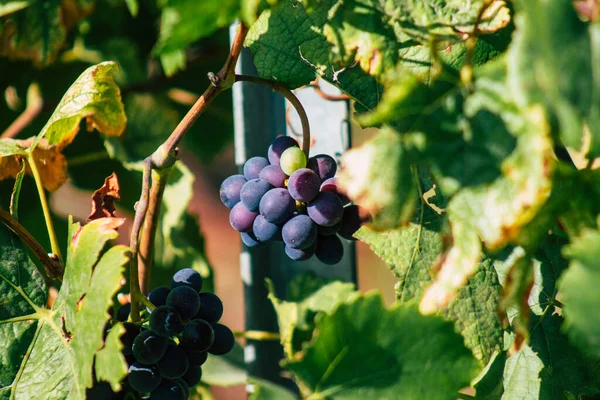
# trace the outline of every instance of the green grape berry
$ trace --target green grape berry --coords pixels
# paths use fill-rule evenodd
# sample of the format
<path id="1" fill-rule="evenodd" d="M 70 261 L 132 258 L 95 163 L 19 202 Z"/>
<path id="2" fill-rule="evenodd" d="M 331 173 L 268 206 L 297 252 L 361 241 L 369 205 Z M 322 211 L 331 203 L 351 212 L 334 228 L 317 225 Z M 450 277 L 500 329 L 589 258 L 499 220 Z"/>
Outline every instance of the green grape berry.
<path id="1" fill-rule="evenodd" d="M 300 168 L 305 168 L 307 164 L 307 160 L 305 155 L 303 151 L 298 147 L 290 147 L 283 152 L 280 159 L 280 166 L 283 171 L 286 175 L 290 175 Z"/>

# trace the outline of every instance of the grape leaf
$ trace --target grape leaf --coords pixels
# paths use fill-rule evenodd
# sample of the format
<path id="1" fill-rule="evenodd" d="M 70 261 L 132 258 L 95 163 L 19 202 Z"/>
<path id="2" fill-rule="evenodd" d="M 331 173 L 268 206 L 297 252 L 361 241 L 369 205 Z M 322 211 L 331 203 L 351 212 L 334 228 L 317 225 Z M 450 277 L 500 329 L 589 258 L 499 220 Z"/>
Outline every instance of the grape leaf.
<path id="1" fill-rule="evenodd" d="M 570 260 L 569 268 L 562 277 L 560 283 L 561 298 L 564 305 L 563 310 L 566 322 L 564 328 L 572 343 L 582 350 L 600 359 L 600 317 L 594 312 L 589 312 L 599 304 L 600 300 L 595 284 L 600 277 L 600 231 L 588 229 L 582 232 L 581 236 L 573 239 L 572 243 L 567 246 L 564 251 L 565 256 Z"/>
<path id="2" fill-rule="evenodd" d="M 96 353 L 95 372 L 96 379 L 100 381 L 105 381 L 110 383 L 112 390 L 116 392 L 121 390 L 121 381 L 126 377 L 128 370 L 126 361 L 122 353 L 123 345 L 120 338 L 126 331 L 122 323 L 116 323 L 111 329 L 106 338 L 104 346 L 101 350 Z"/>
<path id="3" fill-rule="evenodd" d="M 405 223 L 411 216 L 415 206 L 416 192 L 406 151 L 399 135 L 388 129 L 384 129 L 373 138 L 358 148 L 347 151 L 342 157 L 341 162 L 342 166 L 338 174 L 339 184 L 346 194 L 375 218 L 371 223 L 374 229 L 381 230 L 398 227 Z"/>
<path id="4" fill-rule="evenodd" d="M 492 110 L 497 107 L 505 111 L 500 115 L 508 129 L 515 137 L 517 142 L 515 150 L 503 161 L 501 167 L 502 175 L 489 184 L 464 188 L 449 201 L 448 215 L 452 230 L 453 245 L 443 260 L 435 281 L 427 290 L 419 308 L 424 312 L 433 312 L 453 299 L 455 290 L 461 287 L 475 270 L 481 255 L 481 239 L 491 251 L 499 249 L 511 242 L 518 242 L 521 227 L 530 223 L 549 198 L 552 184 L 552 175 L 555 163 L 549 129 L 545 116 L 540 107 L 525 108 L 515 115 L 513 104 L 490 97 L 498 88 L 473 100 L 481 105 L 485 100 Z"/>
<path id="5" fill-rule="evenodd" d="M 277 80 L 293 88 L 305 85 L 319 76 L 331 82 L 338 83 L 340 88 L 355 99 L 363 107 L 371 108 L 377 103 L 380 87 L 373 78 L 364 73 L 358 68 L 344 68 L 340 65 L 333 65 L 328 58 L 333 48 L 323 34 L 323 28 L 327 21 L 329 9 L 336 3 L 332 0 L 320 1 L 309 14 L 299 2 L 292 0 L 281 0 L 277 8 L 265 11 L 252 26 L 248 34 L 244 45 L 254 53 L 254 62 L 261 77 Z M 290 26 L 299 27 L 290 31 Z"/>
<path id="6" fill-rule="evenodd" d="M 405 302 L 421 298 L 425 289 L 433 280 L 431 274 L 443 249 L 444 221 L 438 210 L 445 208 L 445 202 L 440 193 L 433 198 L 437 210 L 428 205 L 422 196 L 413 220 L 406 227 L 379 232 L 374 231 L 368 227 L 362 227 L 354 236 L 369 245 L 373 251 L 386 262 L 398 280 L 396 287 L 396 295 L 399 302 Z M 455 300 L 445 309 L 440 310 L 440 314 L 454 323 L 455 331 L 463 335 L 466 346 L 472 350 L 474 355 L 482 364 L 486 364 L 494 353 L 502 349 L 502 328 L 496 311 L 500 286 L 491 260 L 486 258 L 480 264 L 477 271 L 459 291 Z M 419 175 L 420 193 L 435 187 L 423 170 Z"/>
<path id="7" fill-rule="evenodd" d="M 281 341 L 287 359 L 294 359 L 297 352 L 301 350 L 303 343 L 310 340 L 314 327 L 315 316 L 320 312 L 331 314 L 340 304 L 353 300 L 357 296 L 352 283 L 333 282 L 328 284 L 314 277 L 310 278 L 301 274 L 291 281 L 288 289 L 302 294 L 302 298 L 295 298 L 288 294 L 289 300 L 281 300 L 276 297 L 274 286 L 271 281 L 267 279 L 267 284 L 269 288 L 269 298 L 273 304 L 277 315 Z"/>
<path id="8" fill-rule="evenodd" d="M 275 384 L 269 381 L 253 377 L 250 377 L 247 382 L 248 392 L 250 393 L 249 400 L 297 400 L 298 398 L 295 394 L 283 386 Z"/>
<path id="9" fill-rule="evenodd" d="M 0 56 L 14 58 L 31 60 L 38 66 L 44 66 L 53 62 L 66 39 L 67 33 L 67 28 L 62 17 L 61 2 L 57 0 L 52 0 L 44 3 L 34 2 L 23 10 L 16 12 L 5 17 L 4 23 L 0 23 Z"/>
<path id="10" fill-rule="evenodd" d="M 120 136 L 123 132 L 127 121 L 121 99 L 120 91 L 114 80 L 114 76 L 117 66 L 114 62 L 102 62 L 85 70 L 66 92 L 50 118 L 37 137 L 37 141 L 44 137 L 48 140 L 49 144 L 58 145 L 62 149 L 73 140 L 79 129 L 79 122 L 85 118 L 89 131 L 93 128 L 107 136 Z"/>
<path id="11" fill-rule="evenodd" d="M 153 51 L 157 55 L 183 50 L 189 45 L 196 41 L 213 33 L 216 29 L 228 26 L 239 15 L 240 0 L 227 0 L 223 1 L 211 0 L 206 0 L 199 4 L 192 0 L 162 0 L 159 4 L 162 9 L 159 39 Z"/>
<path id="12" fill-rule="evenodd" d="M 39 330 L 39 311 L 44 309 L 47 297 L 47 288 L 41 275 L 29 258 L 21 241 L 4 225 L 0 223 L 0 292 L 2 296 L 0 303 L 0 341 L 4 344 L 0 349 L 0 398 L 8 398 L 13 387 L 22 361 L 26 356 L 33 340 Z"/>
<path id="13" fill-rule="evenodd" d="M 554 236 L 549 236 L 542 244 L 539 251 L 534 254 L 533 268 L 534 274 L 534 283 L 527 301 L 531 317 L 528 322 L 530 342 L 522 346 L 521 350 L 509 357 L 504 368 L 504 399 L 522 398 L 527 399 L 544 399 L 549 398 L 568 399 L 567 392 L 573 395 L 592 394 L 598 391 L 600 374 L 595 367 L 598 363 L 569 344 L 567 336 L 560 332 L 564 319 L 555 312 L 554 300 L 558 292 L 557 283 L 558 278 L 567 266 L 566 261 L 559 254 L 564 241 Z M 505 262 L 494 263 L 502 282 L 508 274 L 514 263 L 524 251 L 517 247 L 506 257 Z M 513 324 L 519 311 L 514 307 L 508 310 L 508 315 Z"/>
<path id="14" fill-rule="evenodd" d="M 0 332 L 6 333 L 4 326 L 10 327 L 15 322 L 14 334 L 7 338 L 6 346 L 9 355 L 20 355 L 18 363 L 3 370 L 1 394 L 16 399 L 45 398 L 56 398 L 85 399 L 85 387 L 92 387 L 92 372 L 95 353 L 103 347 L 102 336 L 105 322 L 109 319 L 108 309 L 116 292 L 120 287 L 125 263 L 128 259 L 128 249 L 123 246 L 113 246 L 100 257 L 100 252 L 109 238 L 116 237 L 107 219 L 98 219 L 78 231 L 78 224 L 71 224 L 69 253 L 67 257 L 63 286 L 51 310 L 45 308 L 45 287 L 41 278 L 14 237 L 4 228 L 0 229 L 6 250 L 1 252 L 2 277 L 12 290 L 7 289 L 8 293 L 15 291 L 20 297 L 12 297 L 8 306 L 1 308 Z M 35 288 L 31 273 L 41 282 Z M 125 363 L 120 364 L 112 367 L 118 370 L 125 368 Z"/>
<path id="15" fill-rule="evenodd" d="M 216 356 L 209 354 L 206 362 L 202 366 L 202 381 L 210 385 L 227 387 L 245 384 L 247 377 L 246 365 L 244 361 L 244 349 L 236 342 L 232 351 L 223 356 Z"/>
<path id="16" fill-rule="evenodd" d="M 506 273 L 504 280 L 504 290 L 498 306 L 500 313 L 506 321 L 502 321 L 507 325 L 508 321 L 508 310 L 513 307 L 516 309 L 516 314 L 512 312 L 513 315 L 512 324 L 515 336 L 511 350 L 513 353 L 521 348 L 524 342 L 528 342 L 529 338 L 529 333 L 528 324 L 530 315 L 528 302 L 534 283 L 534 275 L 533 260 L 523 252 L 513 252 L 513 256 L 510 259 L 510 268 Z"/>
<path id="17" fill-rule="evenodd" d="M 466 51 L 459 32 L 471 30 L 478 12 L 483 2 L 477 1 L 458 6 L 436 3 L 435 10 L 426 10 L 417 2 L 402 2 L 363 0 L 353 0 L 341 2 L 330 0 L 311 3 L 309 12 L 295 0 L 279 1 L 279 8 L 265 11 L 251 28 L 245 43 L 255 54 L 255 61 L 259 74 L 263 77 L 280 81 L 294 88 L 307 84 L 317 76 L 335 84 L 354 99 L 361 109 L 371 109 L 379 102 L 381 89 L 373 77 L 377 77 L 384 71 L 393 67 L 398 61 L 422 79 L 428 81 L 432 62 L 430 48 L 433 37 L 425 33 L 446 19 L 450 20 L 443 35 L 445 40 L 434 45 L 440 58 L 450 65 L 460 67 Z M 488 31 L 493 32 L 505 26 L 510 20 L 504 2 L 493 2 L 490 13 L 484 15 L 484 21 L 490 22 Z M 477 44 L 475 63 L 481 63 L 498 53 L 498 49 L 483 40 Z M 303 27 L 296 30 L 289 30 L 289 26 Z"/>
<path id="18" fill-rule="evenodd" d="M 515 101 L 521 106 L 538 103 L 546 105 L 557 118 L 560 124 L 559 135 L 564 144 L 577 149 L 581 148 L 584 129 L 584 124 L 590 129 L 591 139 L 589 156 L 593 158 L 600 156 L 600 82 L 598 78 L 600 71 L 599 57 L 600 31 L 597 24 L 589 24 L 580 20 L 571 2 L 549 2 L 537 0 L 531 0 L 514 2 L 517 9 L 515 23 L 517 27 L 512 47 L 508 53 L 509 63 L 510 88 L 515 97 Z"/>
<path id="19" fill-rule="evenodd" d="M 451 324 L 436 316 L 421 316 L 414 305 L 402 304 L 386 310 L 379 294 L 372 293 L 358 297 L 350 303 L 341 305 L 330 315 L 324 314 L 317 320 L 314 339 L 304 348 L 300 359 L 286 362 L 284 366 L 296 375 L 304 395 L 313 398 L 344 399 L 359 398 L 406 398 L 455 399 L 458 390 L 467 385 L 477 372 L 477 364 L 469 350 L 464 346 L 462 337 L 454 332 Z"/>

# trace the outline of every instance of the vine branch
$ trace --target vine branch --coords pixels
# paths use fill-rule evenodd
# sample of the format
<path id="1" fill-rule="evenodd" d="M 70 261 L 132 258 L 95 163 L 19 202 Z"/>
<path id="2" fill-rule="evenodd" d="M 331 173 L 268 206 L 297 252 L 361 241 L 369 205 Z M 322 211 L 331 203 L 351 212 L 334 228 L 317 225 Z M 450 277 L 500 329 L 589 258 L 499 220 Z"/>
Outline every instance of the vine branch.
<path id="1" fill-rule="evenodd" d="M 62 281 L 64 270 L 63 264 L 58 260 L 51 259 L 47 252 L 25 228 L 7 212 L 0 208 L 0 221 L 2 222 L 12 231 L 31 249 L 34 254 L 40 261 L 44 268 L 46 273 L 50 278 Z"/>
<path id="2" fill-rule="evenodd" d="M 131 307 L 130 315 L 133 322 L 140 321 L 139 308 L 139 299 L 141 296 L 141 292 L 139 283 L 138 266 L 139 238 L 141 227 L 148 209 L 148 202 L 151 182 L 152 162 L 150 158 L 146 158 L 144 162 L 144 167 L 141 194 L 140 199 L 137 203 L 135 209 L 135 214 L 130 237 L 131 258 L 130 263 L 130 285 Z"/>
<path id="3" fill-rule="evenodd" d="M 257 77 L 245 75 L 236 75 L 235 78 L 236 82 L 244 81 L 248 82 L 252 82 L 267 86 L 280 93 L 294 106 L 301 120 L 303 139 L 303 150 L 308 160 L 310 148 L 310 129 L 307 115 L 301 103 L 292 91 L 282 84 L 280 83 Z"/>
<path id="4" fill-rule="evenodd" d="M 130 265 L 131 318 L 134 322 L 139 321 L 139 302 L 146 300 L 142 290 L 148 290 L 151 267 L 154 238 L 156 232 L 162 196 L 168 175 L 177 158 L 177 146 L 183 137 L 206 108 L 218 94 L 232 86 L 235 81 L 235 66 L 239 58 L 248 29 L 244 24 L 240 24 L 232 44 L 229 56 L 221 70 L 216 74 L 209 74 L 210 85 L 198 99 L 167 139 L 152 155 L 145 159 L 142 192 L 136 208 L 130 239 L 130 246 L 132 254 Z M 153 171 L 157 171 L 160 177 L 157 181 L 152 179 Z M 140 232 L 142 246 L 140 250 Z M 140 289 L 140 280 L 144 284 Z"/>
<path id="5" fill-rule="evenodd" d="M 140 241 L 140 247 L 138 255 L 138 271 L 141 291 L 146 297 L 149 293 L 151 276 L 151 267 L 153 259 L 155 237 L 158 225 L 158 220 L 160 208 L 164 192 L 168 179 L 169 170 L 160 173 L 155 171 L 152 172 L 152 183 L 149 195 L 149 200 L 148 209 L 144 221 L 142 235 Z"/>

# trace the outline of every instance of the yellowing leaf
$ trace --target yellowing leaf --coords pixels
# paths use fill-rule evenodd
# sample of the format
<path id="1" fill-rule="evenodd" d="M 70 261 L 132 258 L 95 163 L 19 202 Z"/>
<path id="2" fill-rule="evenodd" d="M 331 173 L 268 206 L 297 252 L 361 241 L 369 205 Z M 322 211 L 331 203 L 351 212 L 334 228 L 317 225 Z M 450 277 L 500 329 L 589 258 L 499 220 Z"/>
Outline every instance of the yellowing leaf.
<path id="1" fill-rule="evenodd" d="M 58 146 L 49 145 L 47 139 L 42 139 L 38 143 L 36 147 L 33 151 L 33 155 L 40 174 L 43 185 L 47 190 L 52 192 L 58 189 L 67 179 L 67 163 L 66 159 Z M 33 137 L 25 140 L 4 139 L 0 141 L 0 180 L 11 178 L 15 178 L 21 170 L 21 166 L 20 161 L 23 157 L 22 153 L 37 139 Z M 27 164 L 26 173 L 32 175 L 31 168 Z"/>
<path id="2" fill-rule="evenodd" d="M 95 129 L 107 136 L 118 136 L 123 133 L 127 121 L 121 99 L 120 91 L 114 80 L 117 64 L 113 62 L 103 62 L 85 70 L 71 86 L 64 95 L 54 112 L 38 136 L 38 140 L 45 137 L 50 144 L 57 145 L 62 149 L 72 141 L 79 130 L 80 121 L 85 118 L 88 130 Z"/>
<path id="3" fill-rule="evenodd" d="M 502 176 L 489 185 L 484 185 L 464 189 L 451 199 L 447 210 L 452 231 L 453 245 L 443 260 L 435 281 L 426 291 L 420 305 L 420 310 L 425 313 L 431 313 L 446 305 L 454 298 L 456 290 L 465 284 L 470 276 L 474 273 L 481 257 L 481 239 L 489 250 L 497 250 L 510 243 L 518 242 L 520 230 L 531 221 L 550 196 L 552 183 L 552 174 L 555 162 L 548 125 L 541 107 L 533 107 L 522 112 L 523 117 L 520 121 L 516 119 L 511 122 L 517 136 L 517 148 L 502 164 Z"/>
<path id="4" fill-rule="evenodd" d="M 344 191 L 352 200 L 373 215 L 372 227 L 379 230 L 398 227 L 407 221 L 414 209 L 416 198 L 416 192 L 409 164 L 406 158 L 406 151 L 402 145 L 400 136 L 387 129 L 382 131 L 370 141 L 359 147 L 345 153 L 341 160 L 342 166 L 338 175 L 340 185 Z"/>

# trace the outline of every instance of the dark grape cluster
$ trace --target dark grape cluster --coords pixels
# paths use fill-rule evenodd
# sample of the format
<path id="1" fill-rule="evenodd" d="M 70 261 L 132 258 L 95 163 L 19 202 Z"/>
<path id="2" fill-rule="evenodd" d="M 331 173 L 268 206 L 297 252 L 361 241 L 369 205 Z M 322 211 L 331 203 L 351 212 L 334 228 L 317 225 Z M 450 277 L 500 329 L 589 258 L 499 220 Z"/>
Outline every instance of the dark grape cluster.
<path id="1" fill-rule="evenodd" d="M 158 287 L 149 294 L 148 299 L 155 307 L 153 311 L 148 309 L 149 316 L 141 326 L 130 322 L 124 322 L 125 332 L 121 337 L 124 355 L 128 361 L 129 367 L 125 391 L 149 394 L 149 399 L 188 399 L 189 389 L 200 381 L 202 374 L 201 366 L 207 360 L 208 354 L 223 355 L 227 353 L 233 348 L 235 341 L 232 331 L 226 326 L 218 323 L 224 311 L 220 298 L 213 293 L 201 292 L 203 282 L 200 274 L 190 268 L 184 268 L 173 275 L 170 287 Z"/>
<path id="2" fill-rule="evenodd" d="M 285 252 L 289 258 L 299 261 L 307 260 L 314 255 L 322 262 L 331 265 L 338 263 L 343 258 L 343 248 L 341 240 L 337 235 L 349 240 L 353 240 L 353 235 L 364 221 L 360 210 L 340 191 L 335 178 L 337 164 L 332 157 L 322 154 L 307 158 L 294 139 L 288 136 L 279 136 L 268 148 L 268 159 L 263 157 L 255 157 L 248 159 L 243 168 L 243 174 L 236 174 L 224 180 L 220 189 L 220 197 L 224 205 L 231 209 L 229 219 L 232 227 L 241 233 L 241 239 L 246 246 L 253 247 L 272 241 L 284 241 Z"/>

